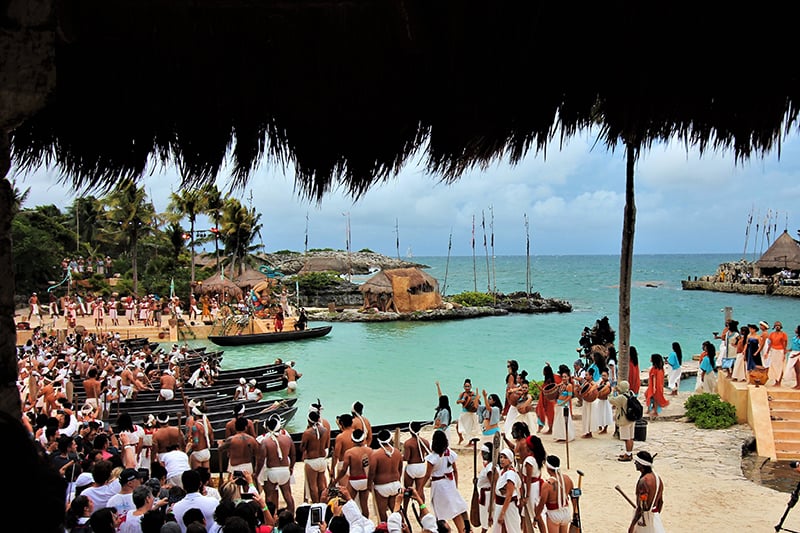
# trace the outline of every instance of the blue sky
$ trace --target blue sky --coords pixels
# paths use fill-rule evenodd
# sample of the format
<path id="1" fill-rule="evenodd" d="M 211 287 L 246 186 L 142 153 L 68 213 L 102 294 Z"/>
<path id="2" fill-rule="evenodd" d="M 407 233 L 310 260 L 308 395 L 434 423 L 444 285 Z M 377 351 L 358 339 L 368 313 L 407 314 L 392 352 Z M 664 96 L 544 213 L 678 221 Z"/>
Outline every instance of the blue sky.
<path id="1" fill-rule="evenodd" d="M 545 155 L 532 153 L 515 167 L 502 160 L 484 170 L 469 172 L 453 185 L 444 185 L 417 164 L 408 164 L 398 177 L 375 187 L 357 202 L 335 191 L 324 198 L 321 205 L 300 199 L 294 189 L 294 175 L 271 168 L 259 168 L 245 189 L 231 193 L 246 203 L 251 202 L 262 215 L 264 251 L 289 250 L 303 251 L 308 216 L 308 247 L 346 249 L 346 225 L 349 214 L 352 251 L 364 248 L 396 257 L 396 231 L 399 227 L 400 256 L 446 255 L 452 234 L 452 255 L 471 255 L 472 222 L 475 217 L 476 253 L 483 254 L 482 216 L 485 220 L 487 239 L 493 234 L 496 255 L 525 255 L 526 234 L 524 216 L 528 216 L 532 255 L 619 254 L 625 193 L 625 160 L 623 151 L 611 153 L 588 132 L 573 138 L 562 147 L 552 144 Z M 794 238 L 800 225 L 800 136 L 793 134 L 782 142 L 780 160 L 776 152 L 737 165 L 731 152 L 708 152 L 703 155 L 678 143 L 658 145 L 643 154 L 636 167 L 635 181 L 637 216 L 634 253 L 732 253 L 739 256 L 745 251 L 745 235 L 751 213 L 753 218 L 746 255 L 763 252 L 769 246 L 762 229 L 769 212 L 779 234 L 786 228 Z M 58 183 L 58 169 L 41 169 L 34 173 L 16 176 L 18 188 L 32 187 L 25 208 L 52 203 L 62 208 L 74 201 L 77 193 Z M 173 170 L 148 176 L 144 183 L 158 210 L 163 211 L 180 182 Z M 230 189 L 226 175 L 219 178 L 218 185 L 223 192 Z M 200 220 L 198 228 L 211 227 L 207 220 Z"/>

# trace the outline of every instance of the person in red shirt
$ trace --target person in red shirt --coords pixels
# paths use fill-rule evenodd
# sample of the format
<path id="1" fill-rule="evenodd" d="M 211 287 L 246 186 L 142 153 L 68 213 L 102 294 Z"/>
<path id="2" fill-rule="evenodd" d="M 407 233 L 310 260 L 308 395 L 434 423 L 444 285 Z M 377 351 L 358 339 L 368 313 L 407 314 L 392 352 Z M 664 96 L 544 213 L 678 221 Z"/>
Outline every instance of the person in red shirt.
<path id="1" fill-rule="evenodd" d="M 779 321 L 774 321 L 773 330 L 767 337 L 768 347 L 768 351 L 767 360 L 769 365 L 767 382 L 774 381 L 774 386 L 780 386 L 783 376 L 785 365 L 786 351 L 788 344 L 788 336 L 782 329 L 782 323 Z"/>

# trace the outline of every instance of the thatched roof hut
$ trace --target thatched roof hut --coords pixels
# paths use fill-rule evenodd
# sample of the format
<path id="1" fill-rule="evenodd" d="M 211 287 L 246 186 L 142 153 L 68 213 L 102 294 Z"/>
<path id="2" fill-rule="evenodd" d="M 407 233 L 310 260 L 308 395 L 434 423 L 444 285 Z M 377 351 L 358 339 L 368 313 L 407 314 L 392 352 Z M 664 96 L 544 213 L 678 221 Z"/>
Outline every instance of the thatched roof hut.
<path id="1" fill-rule="evenodd" d="M 359 288 L 364 297 L 364 308 L 375 307 L 382 311 L 410 312 L 441 307 L 442 302 L 438 282 L 435 278 L 418 268 L 405 268 L 403 269 L 391 269 L 378 272 L 362 284 Z"/>
<path id="2" fill-rule="evenodd" d="M 785 269 L 793 271 L 800 271 L 800 243 L 789 235 L 788 231 L 784 231 L 773 243 L 761 257 L 756 261 L 755 265 L 763 275 L 770 275 Z"/>
<path id="3" fill-rule="evenodd" d="M 231 298 L 240 299 L 243 295 L 242 289 L 232 280 L 217 273 L 215 274 L 197 284 L 194 291 L 197 295 L 207 295 L 212 296 L 219 295 L 225 302 Z"/>
<path id="4" fill-rule="evenodd" d="M 264 281 L 268 278 L 266 275 L 259 271 L 246 266 L 242 273 L 236 276 L 233 281 L 238 286 L 244 291 L 246 291 Z"/>

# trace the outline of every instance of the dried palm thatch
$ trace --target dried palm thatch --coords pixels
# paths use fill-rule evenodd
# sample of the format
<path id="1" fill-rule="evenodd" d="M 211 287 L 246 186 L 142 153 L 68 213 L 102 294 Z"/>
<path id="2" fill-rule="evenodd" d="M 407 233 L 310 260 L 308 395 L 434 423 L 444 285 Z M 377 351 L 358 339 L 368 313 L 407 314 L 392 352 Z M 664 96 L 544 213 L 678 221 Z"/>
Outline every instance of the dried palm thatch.
<path id="1" fill-rule="evenodd" d="M 177 163 L 188 186 L 214 180 L 227 161 L 233 166 L 233 184 L 242 186 L 259 164 L 294 165 L 299 193 L 318 200 L 338 183 L 356 198 L 372 185 L 394 176 L 408 160 L 422 152 L 429 171 L 448 183 L 474 167 L 484 168 L 500 158 L 516 163 L 532 149 L 544 153 L 551 142 L 596 125 L 602 142 L 613 150 L 623 144 L 638 154 L 656 141 L 678 139 L 701 150 L 731 148 L 740 159 L 775 148 L 797 116 L 800 79 L 793 68 L 795 45 L 793 21 L 781 4 L 765 3 L 739 10 L 728 2 L 622 2 L 575 6 L 568 3 L 401 0 L 377 1 L 174 0 L 169 2 L 65 0 L 52 19 L 57 28 L 52 66 L 57 85 L 44 107 L 12 129 L 13 162 L 23 171 L 49 163 L 77 188 L 110 188 L 120 176 L 142 177 L 159 164 Z M 15 85 L 3 83 L 10 94 Z"/>
<path id="2" fill-rule="evenodd" d="M 210 296 L 218 294 L 231 297 L 238 299 L 242 298 L 243 294 L 242 290 L 235 282 L 217 273 L 198 284 L 195 289 L 195 293 L 201 295 L 206 294 Z"/>
<path id="3" fill-rule="evenodd" d="M 243 290 L 246 290 L 266 280 L 267 276 L 257 270 L 247 267 L 246 267 L 242 273 L 235 277 L 234 283 Z"/>
<path id="4" fill-rule="evenodd" d="M 758 260 L 755 264 L 762 272 L 769 273 L 785 269 L 794 270 L 800 270 L 800 244 L 785 231 L 784 231 Z"/>

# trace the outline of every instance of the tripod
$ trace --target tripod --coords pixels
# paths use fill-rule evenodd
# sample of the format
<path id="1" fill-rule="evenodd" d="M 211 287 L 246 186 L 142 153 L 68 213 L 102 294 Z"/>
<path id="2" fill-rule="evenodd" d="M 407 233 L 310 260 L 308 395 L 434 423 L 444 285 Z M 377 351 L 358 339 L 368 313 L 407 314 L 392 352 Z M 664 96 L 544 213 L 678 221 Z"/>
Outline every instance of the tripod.
<path id="1" fill-rule="evenodd" d="M 775 527 L 775 531 L 778 532 L 782 530 L 792 533 L 800 533 L 796 531 L 784 528 L 782 526 L 789 512 L 795 505 L 797 503 L 800 496 L 800 483 L 799 482 L 791 494 L 789 501 L 785 510 L 781 518 L 779 523 Z"/>

